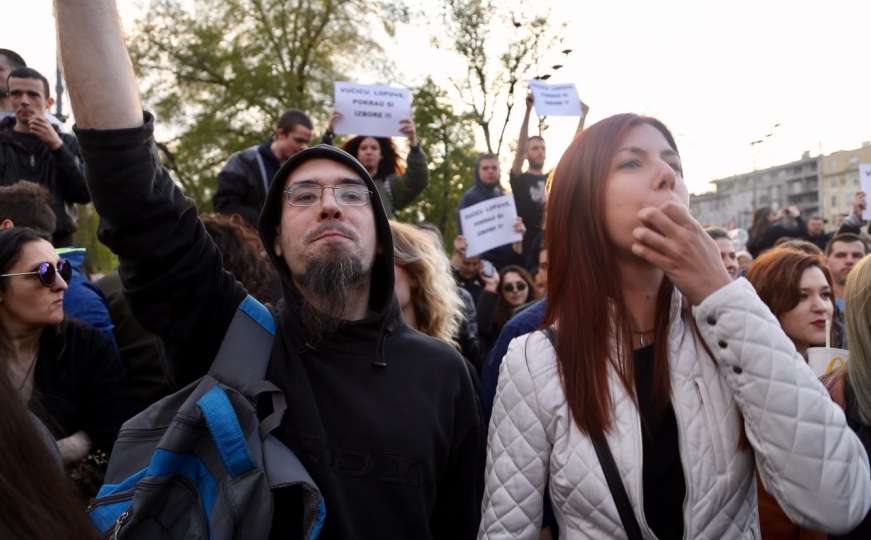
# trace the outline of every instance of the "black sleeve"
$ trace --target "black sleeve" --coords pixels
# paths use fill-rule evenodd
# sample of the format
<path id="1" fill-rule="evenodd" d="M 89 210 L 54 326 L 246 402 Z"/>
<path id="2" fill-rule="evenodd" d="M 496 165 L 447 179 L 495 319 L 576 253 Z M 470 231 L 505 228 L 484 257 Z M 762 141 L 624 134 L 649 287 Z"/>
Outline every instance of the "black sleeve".
<path id="1" fill-rule="evenodd" d="M 459 390 L 455 398 L 454 434 L 451 451 L 446 471 L 440 483 L 431 521 L 433 528 L 433 539 L 463 540 L 476 538 L 480 522 L 486 457 L 485 448 L 485 434 L 482 409 L 469 372 L 463 364 Z"/>
<path id="2" fill-rule="evenodd" d="M 246 204 L 251 187 L 245 174 L 240 173 L 241 165 L 238 154 L 232 157 L 218 175 L 217 189 L 213 198 L 213 205 L 216 212 L 223 214 L 240 214 L 251 226 L 256 227 L 259 219 L 259 213 Z"/>
<path id="3" fill-rule="evenodd" d="M 146 113 L 144 127 L 119 130 L 77 130 L 87 169 L 88 184 L 101 220 L 99 237 L 120 259 L 119 271 L 133 314 L 142 325 L 160 336 L 172 353 L 170 360 L 175 371 L 177 383 L 184 384 L 205 373 L 213 360 L 236 309 L 247 293 L 231 274 L 223 270 L 220 253 L 200 222 L 193 202 L 185 197 L 159 162 L 153 143 L 153 118 Z"/>
<path id="4" fill-rule="evenodd" d="M 83 161 L 78 143 L 75 137 L 65 134 L 61 134 L 63 145 L 53 152 L 56 169 L 56 177 L 65 202 L 85 204 L 92 201 L 86 185 Z"/>
<path id="5" fill-rule="evenodd" d="M 321 144 L 325 144 L 329 145 L 334 146 L 334 142 L 335 134 L 333 131 L 325 131 L 321 139 Z"/>
<path id="6" fill-rule="evenodd" d="M 85 375 L 79 379 L 87 386 L 83 393 L 82 428 L 92 441 L 93 447 L 109 454 L 122 424 L 136 412 L 129 391 L 128 382 L 118 355 L 112 343 L 100 332 L 84 325 L 69 325 L 66 331 L 75 333 L 78 339 L 83 341 L 83 348 L 77 350 L 85 353 L 75 361 L 80 361 Z"/>

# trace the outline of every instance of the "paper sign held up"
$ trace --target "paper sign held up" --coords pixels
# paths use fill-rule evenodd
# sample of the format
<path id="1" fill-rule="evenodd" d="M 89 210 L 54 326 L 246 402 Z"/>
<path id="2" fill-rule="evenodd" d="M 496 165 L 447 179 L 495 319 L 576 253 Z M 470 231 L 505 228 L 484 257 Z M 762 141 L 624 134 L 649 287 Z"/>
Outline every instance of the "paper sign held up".
<path id="1" fill-rule="evenodd" d="M 859 164 L 859 174 L 861 190 L 865 192 L 867 197 L 871 196 L 871 164 Z M 866 208 L 863 213 L 863 220 L 871 220 L 871 209 L 866 204 Z"/>
<path id="2" fill-rule="evenodd" d="M 334 129 L 337 134 L 355 134 L 379 137 L 404 136 L 399 132 L 400 120 L 411 118 L 411 94 L 410 89 L 380 85 L 365 85 L 346 82 L 335 82 L 335 110 L 343 115 L 336 123 Z"/>
<path id="3" fill-rule="evenodd" d="M 513 195 L 506 195 L 493 198 L 460 210 L 460 216 L 462 233 L 467 243 L 465 254 L 468 257 L 473 257 L 496 247 L 517 242 L 522 240 L 523 235 L 514 231 L 514 226 L 517 216 Z"/>
<path id="4" fill-rule="evenodd" d="M 529 86 L 534 98 L 534 105 L 536 112 L 539 116 L 575 116 L 580 117 L 582 114 L 581 103 L 577 89 L 574 84 L 549 84 L 539 80 L 530 80 Z"/>

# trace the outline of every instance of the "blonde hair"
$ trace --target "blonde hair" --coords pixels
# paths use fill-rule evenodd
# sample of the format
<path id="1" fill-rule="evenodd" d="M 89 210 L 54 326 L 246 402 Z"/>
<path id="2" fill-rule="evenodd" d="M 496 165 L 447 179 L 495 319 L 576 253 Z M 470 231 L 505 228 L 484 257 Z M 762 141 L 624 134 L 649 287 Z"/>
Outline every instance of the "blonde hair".
<path id="1" fill-rule="evenodd" d="M 417 320 L 417 329 L 426 334 L 444 341 L 452 345 L 456 345 L 455 337 L 463 317 L 463 304 L 452 276 L 449 260 L 434 240 L 431 235 L 410 225 L 390 220 L 394 243 L 394 262 L 407 271 L 413 280 L 411 288 L 411 299 Z"/>
<path id="2" fill-rule="evenodd" d="M 855 394 L 859 416 L 865 425 L 871 424 L 871 259 L 867 255 L 849 272 L 844 292 L 846 333 L 849 346 L 849 359 L 847 365 L 848 381 Z"/>

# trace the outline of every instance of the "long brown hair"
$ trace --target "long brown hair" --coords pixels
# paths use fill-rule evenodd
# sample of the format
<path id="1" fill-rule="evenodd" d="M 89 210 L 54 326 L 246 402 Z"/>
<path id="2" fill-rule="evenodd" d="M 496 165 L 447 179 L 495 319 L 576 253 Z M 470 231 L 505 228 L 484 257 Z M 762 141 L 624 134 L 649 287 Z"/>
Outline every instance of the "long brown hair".
<path id="1" fill-rule="evenodd" d="M 54 460 L 37 432 L 34 422 L 18 392 L 9 381 L 4 363 L 0 363 L 0 427 L 0 492 L 5 496 L 0 509 L 0 538 L 57 539 L 95 539 L 99 536 L 86 517 L 73 493 L 72 486 L 62 473 L 59 463 Z"/>
<path id="2" fill-rule="evenodd" d="M 558 324 L 555 341 L 560 375 L 573 420 L 581 431 L 593 436 L 605 433 L 610 428 L 612 399 L 608 383 L 609 366 L 613 366 L 628 393 L 634 396 L 634 373 L 632 355 L 632 330 L 612 243 L 608 237 L 605 225 L 605 186 L 615 154 L 622 140 L 631 128 L 647 123 L 661 132 L 670 146 L 677 152 L 677 146 L 669 130 L 658 120 L 633 114 L 619 114 L 598 122 L 578 135 L 568 148 L 555 169 L 547 205 L 545 243 L 549 257 L 547 307 L 543 327 Z M 656 347 L 654 363 L 654 404 L 657 409 L 664 408 L 668 401 L 670 388 L 666 346 L 669 322 L 669 311 L 673 285 L 665 278 L 659 290 L 656 312 L 655 339 L 661 346 Z"/>

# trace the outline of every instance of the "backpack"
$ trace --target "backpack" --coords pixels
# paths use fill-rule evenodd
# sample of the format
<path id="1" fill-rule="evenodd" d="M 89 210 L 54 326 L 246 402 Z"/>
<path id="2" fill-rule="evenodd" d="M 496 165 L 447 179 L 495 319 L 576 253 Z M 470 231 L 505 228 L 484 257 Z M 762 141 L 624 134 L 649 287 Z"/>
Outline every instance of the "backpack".
<path id="1" fill-rule="evenodd" d="M 118 434 L 102 487 L 88 510 L 92 522 L 105 536 L 124 540 L 153 539 L 223 540 L 233 538 L 266 539 L 270 536 L 273 514 L 273 490 L 290 504 L 289 516 L 302 519 L 298 538 L 316 539 L 325 519 L 325 504 L 319 491 L 297 457 L 270 433 L 279 425 L 286 407 L 284 394 L 265 378 L 276 326 L 269 310 L 248 295 L 236 312 L 208 374 L 170 396 L 165 397 L 125 423 Z M 271 399 L 272 413 L 261 421 L 257 414 L 258 397 L 261 405 Z"/>

